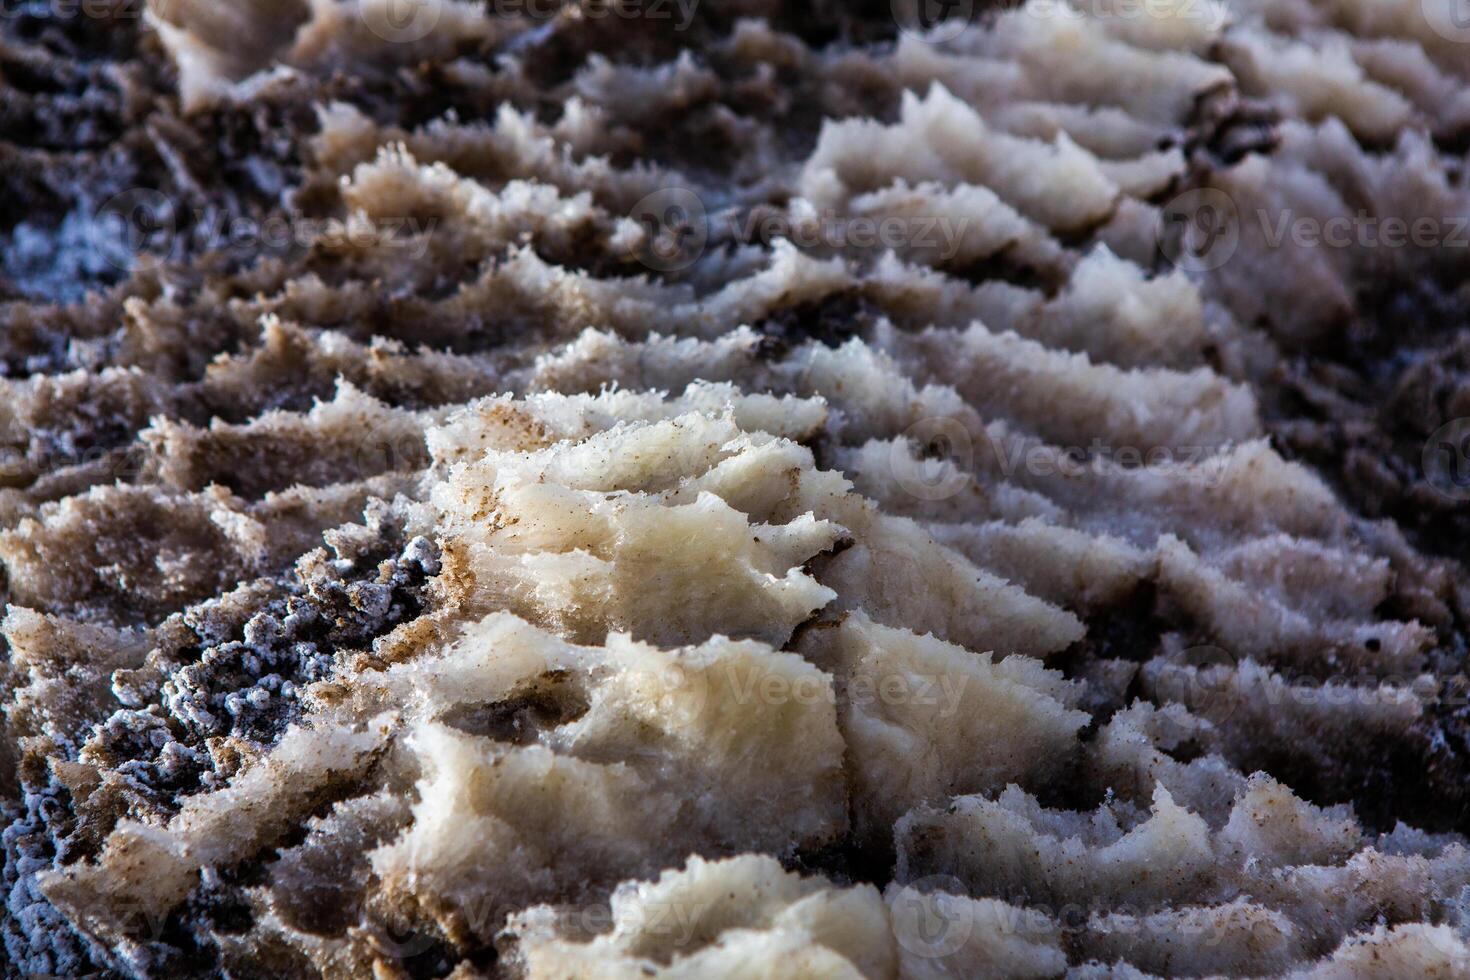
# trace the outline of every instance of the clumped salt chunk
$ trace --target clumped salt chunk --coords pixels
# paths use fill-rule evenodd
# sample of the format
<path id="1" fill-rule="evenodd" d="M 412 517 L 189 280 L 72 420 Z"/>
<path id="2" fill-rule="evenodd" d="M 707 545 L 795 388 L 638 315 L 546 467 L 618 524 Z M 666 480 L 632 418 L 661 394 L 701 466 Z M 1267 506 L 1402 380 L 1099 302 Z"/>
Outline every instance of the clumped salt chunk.
<path id="1" fill-rule="evenodd" d="M 1009 657 L 995 664 L 989 654 L 978 654 L 928 636 L 878 625 L 856 611 L 832 628 L 811 631 L 802 652 L 833 673 L 843 707 L 839 720 L 850 752 L 849 768 L 855 818 L 862 833 L 885 838 L 896 819 L 912 805 L 957 793 L 996 789 L 1014 781 L 1043 786 L 1066 771 L 1077 749 L 1076 735 L 1088 716 L 1072 708 L 1078 692 L 1056 673 L 1025 657 Z"/>
<path id="2" fill-rule="evenodd" d="M 771 858 L 749 855 L 716 862 L 693 857 L 681 869 L 664 871 L 656 880 L 623 883 L 612 893 L 605 917 L 612 929 L 581 942 L 576 930 L 586 927 L 573 909 L 564 912 L 550 906 L 530 908 L 514 919 L 509 930 L 517 934 L 529 977 L 553 977 L 571 972 L 587 976 L 799 976 L 803 975 L 894 976 L 897 950 L 884 902 L 871 886 L 842 889 L 820 878 L 807 878 L 785 871 Z"/>

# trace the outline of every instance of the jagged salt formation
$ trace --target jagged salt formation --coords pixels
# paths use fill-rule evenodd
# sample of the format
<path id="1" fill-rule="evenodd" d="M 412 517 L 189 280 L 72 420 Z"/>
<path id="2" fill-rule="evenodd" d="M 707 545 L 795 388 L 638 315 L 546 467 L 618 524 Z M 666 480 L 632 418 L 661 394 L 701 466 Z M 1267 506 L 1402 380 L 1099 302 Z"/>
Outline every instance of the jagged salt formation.
<path id="1" fill-rule="evenodd" d="M 259 0 L 222 12 L 200 2 L 108 7 L 116 39 L 27 15 L 8 24 L 0 68 L 32 87 L 7 102 L 11 184 L 35 214 L 8 222 L 0 414 L 0 560 L 5 566 L 3 940 L 10 972 L 129 975 L 766 977 L 1468 975 L 1466 796 L 1464 505 L 1433 489 L 1414 441 L 1470 408 L 1457 301 L 1458 254 L 1444 242 L 1329 248 L 1271 237 L 1275 219 L 1447 220 L 1468 211 L 1458 158 L 1467 61 L 1434 4 L 1190 3 L 1124 6 L 1031 2 L 928 37 L 899 32 L 887 11 L 825 13 L 769 0 L 693 10 L 684 26 L 570 6 L 546 18 L 447 0 L 408 25 L 378 0 Z M 93 199 L 134 185 L 163 189 L 172 235 L 121 273 L 102 266 L 121 249 Z M 1229 202 L 1230 256 L 1169 215 L 1183 192 Z M 219 218 L 294 221 L 302 241 L 211 239 Z M 643 209 L 649 197 L 700 203 L 689 228 Z M 110 153 L 63 122 L 122 135 Z"/>

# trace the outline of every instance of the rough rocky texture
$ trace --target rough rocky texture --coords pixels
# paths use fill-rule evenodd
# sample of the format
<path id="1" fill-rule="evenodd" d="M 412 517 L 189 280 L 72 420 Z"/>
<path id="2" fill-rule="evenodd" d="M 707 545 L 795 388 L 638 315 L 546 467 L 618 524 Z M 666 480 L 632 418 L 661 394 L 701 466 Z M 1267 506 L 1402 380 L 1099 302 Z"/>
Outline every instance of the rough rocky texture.
<path id="1" fill-rule="evenodd" d="M 903 3 L 543 3 L 99 0 L 7 5 L 0 24 L 0 558 L 6 602 L 0 674 L 1 936 L 7 975 L 438 977 L 1470 976 L 1470 733 L 1464 664 L 1470 627 L 1470 354 L 1463 297 L 1470 51 L 1447 3 L 1290 0 L 997 5 L 917 31 Z"/>

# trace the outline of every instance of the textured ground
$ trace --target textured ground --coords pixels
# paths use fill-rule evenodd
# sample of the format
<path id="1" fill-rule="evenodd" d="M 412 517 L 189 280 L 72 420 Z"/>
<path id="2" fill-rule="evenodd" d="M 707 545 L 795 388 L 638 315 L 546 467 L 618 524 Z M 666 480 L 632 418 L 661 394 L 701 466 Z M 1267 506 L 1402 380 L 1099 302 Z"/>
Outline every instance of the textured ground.
<path id="1" fill-rule="evenodd" d="M 903 2 L 410 3 L 406 0 L 4 1 L 0 43 L 0 547 L 3 568 L 0 931 L 7 974 L 328 977 L 1470 976 L 1470 722 L 1464 666 L 1470 625 L 1470 333 L 1465 277 L 1470 252 L 1470 33 L 1439 0 L 1078 0 L 948 12 L 920 31 Z"/>

